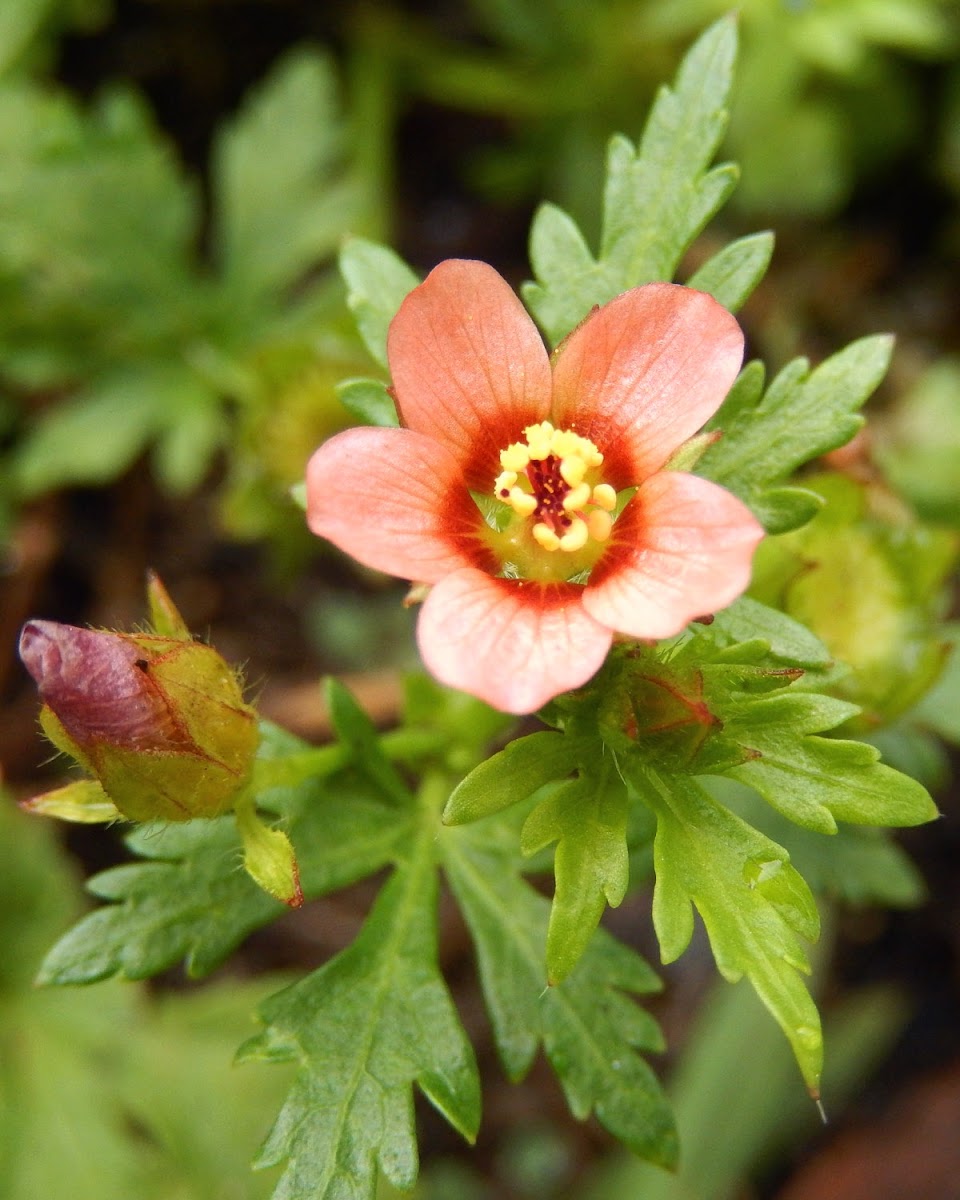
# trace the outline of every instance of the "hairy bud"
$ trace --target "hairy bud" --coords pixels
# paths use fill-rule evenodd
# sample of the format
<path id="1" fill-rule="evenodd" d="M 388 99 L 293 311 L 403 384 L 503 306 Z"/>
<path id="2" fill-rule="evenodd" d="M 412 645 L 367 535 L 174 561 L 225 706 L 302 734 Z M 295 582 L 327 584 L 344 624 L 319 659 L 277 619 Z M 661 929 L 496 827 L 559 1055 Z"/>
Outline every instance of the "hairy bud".
<path id="1" fill-rule="evenodd" d="M 40 720 L 48 738 L 93 774 L 120 815 L 136 820 L 211 817 L 231 808 L 249 779 L 258 740 L 255 712 L 244 701 L 236 674 L 212 648 L 180 636 L 99 632 L 36 619 L 23 626 L 20 643 L 21 660 L 36 681 L 44 704 Z"/>

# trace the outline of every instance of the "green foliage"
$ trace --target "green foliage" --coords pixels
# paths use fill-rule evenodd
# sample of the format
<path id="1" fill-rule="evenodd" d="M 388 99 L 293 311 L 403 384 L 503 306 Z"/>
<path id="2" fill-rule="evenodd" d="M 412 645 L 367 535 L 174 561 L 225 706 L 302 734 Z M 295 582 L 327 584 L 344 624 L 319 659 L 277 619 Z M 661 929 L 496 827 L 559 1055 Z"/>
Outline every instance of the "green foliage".
<path id="1" fill-rule="evenodd" d="M 563 980 L 581 958 L 606 906 L 617 907 L 625 895 L 629 877 L 627 834 L 627 792 L 609 764 L 605 769 L 562 784 L 530 814 L 521 834 L 521 849 L 529 856 L 557 842 L 554 863 L 555 889 L 547 941 L 547 958 L 551 984 Z"/>
<path id="2" fill-rule="evenodd" d="M 382 871 L 378 895 L 358 937 L 317 970 L 261 1004 L 262 1032 L 244 1044 L 242 1057 L 295 1064 L 295 1079 L 257 1163 L 284 1169 L 275 1196 L 373 1199 L 379 1176 L 404 1189 L 415 1182 L 414 1087 L 469 1141 L 480 1127 L 480 1095 L 474 1055 L 438 966 L 438 885 L 441 872 L 470 930 L 498 1054 L 509 1077 L 520 1080 L 542 1047 L 575 1116 L 595 1118 L 640 1156 L 666 1167 L 677 1163 L 677 1136 L 668 1102 L 644 1055 L 663 1048 L 658 1026 L 636 1000 L 659 986 L 650 966 L 598 926 L 604 909 L 624 898 L 631 867 L 654 867 L 653 922 L 665 963 L 685 952 L 699 912 L 723 977 L 746 977 L 785 1033 L 811 1093 L 819 1087 L 822 1045 L 818 1011 L 802 979 L 820 923 L 811 887 L 855 901 L 916 902 L 920 885 L 901 854 L 869 825 L 916 825 L 937 812 L 923 786 L 880 762 L 875 747 L 831 734 L 860 713 L 843 689 L 846 656 L 804 611 L 779 611 L 782 561 L 770 585 L 668 643 L 619 643 L 592 682 L 546 707 L 545 725 L 485 757 L 511 726 L 504 716 L 422 680 L 411 685 L 401 727 L 382 735 L 341 685 L 326 692 L 336 742 L 318 750 L 265 725 L 250 800 L 293 844 L 307 901 Z M 328 77 L 320 59 L 297 57 L 255 100 L 217 147 L 218 275 L 199 290 L 189 257 L 179 276 L 199 313 L 218 314 L 176 362 L 202 368 L 217 407 L 224 386 L 245 405 L 258 395 L 243 350 L 268 327 L 296 339 L 323 308 L 322 288 L 291 300 L 288 287 L 331 248 L 317 188 L 342 159 L 334 133 L 302 152 L 286 132 L 295 110 L 328 111 Z M 552 342 L 562 337 L 596 304 L 646 280 L 672 278 L 685 250 L 734 185 L 735 169 L 711 164 L 723 132 L 737 35 L 726 17 L 702 34 L 670 88 L 661 92 L 639 144 L 617 136 L 610 145 L 602 231 L 596 257 L 572 217 L 552 206 L 539 210 L 530 244 L 536 279 L 525 294 Z M 40 971 L 46 983 L 147 977 L 183 960 L 190 975 L 209 973 L 252 931 L 284 911 L 238 868 L 242 842 L 233 815 L 214 820 L 142 827 L 127 840 L 138 860 L 94 877 L 90 889 L 110 903 L 86 916 L 51 949 Z M 890 340 L 868 337 L 811 370 L 801 359 L 785 368 L 764 394 L 762 367 L 748 366 L 717 418 L 725 436 L 705 451 L 697 469 L 742 496 L 775 531 L 794 530 L 818 514 L 828 496 L 792 480 L 797 468 L 848 439 L 861 423 L 857 411 L 886 369 Z M 417 277 L 392 251 L 356 237 L 343 246 L 341 270 L 366 349 L 382 368 L 388 323 Z M 723 248 L 690 279 L 732 306 L 744 300 L 765 270 L 773 242 L 762 233 Z M 143 167 L 172 198 L 165 225 L 168 250 L 191 228 L 189 188 L 155 155 L 142 153 Z M 378 425 L 396 421 L 385 384 L 350 372 L 341 394 L 354 415 Z M 897 571 L 929 591 L 941 584 L 949 556 L 898 544 Z M 275 258 L 261 249 L 263 213 L 287 230 Z M 549 865 L 552 846 L 555 889 L 548 900 L 525 876 Z M 543 18 L 532 5 L 509 34 L 520 45 Z M 265 161 L 284 185 L 273 192 L 258 172 Z M 39 368 L 21 353 L 18 370 Z"/>
<path id="3" fill-rule="evenodd" d="M 245 1163 L 284 1091 L 283 1073 L 262 1074 L 255 1087 L 239 1087 L 230 1063 L 234 1048 L 249 1027 L 250 1011 L 277 980 L 221 985 L 201 994 L 171 995 L 158 1002 L 128 984 L 104 985 L 93 991 L 37 991 L 30 980 L 45 945 L 80 908 L 73 870 L 54 842 L 51 827 L 20 814 L 6 794 L 0 804 L 0 1146 L 0 1175 L 4 1200 L 27 1200 L 61 1194 L 86 1200 L 207 1200 L 225 1186 L 240 1200 L 258 1200 L 270 1194 L 270 1178 L 251 1176 Z"/>
<path id="4" fill-rule="evenodd" d="M 955 534 L 920 523 L 881 487 L 861 485 L 842 475 L 823 473 L 805 477 L 806 488 L 822 505 L 821 511 L 804 528 L 764 542 L 754 560 L 753 595 L 791 614 L 819 633 L 835 658 L 853 669 L 831 685 L 836 695 L 863 707 L 863 714 L 849 727 L 861 731 L 874 729 L 907 712 L 943 671 L 946 648 L 939 617 L 947 600 L 949 574 L 957 562 L 960 545 Z"/>
<path id="5" fill-rule="evenodd" d="M 443 866 L 474 939 L 484 993 L 492 1021 L 499 1055 L 510 1078 L 518 1079 L 525 1075 L 540 1044 L 558 1075 L 573 1114 L 582 1119 L 594 1112 L 598 1120 L 636 1153 L 662 1165 L 675 1165 L 677 1145 L 671 1114 L 652 1071 L 637 1052 L 662 1049 L 662 1039 L 655 1022 L 624 993 L 646 994 L 660 987 L 656 977 L 642 959 L 600 929 L 589 942 L 578 964 L 562 982 L 544 990 L 544 947 L 547 934 L 549 903 L 518 875 L 509 824 L 485 822 L 450 832 L 443 839 Z"/>
<path id="6" fill-rule="evenodd" d="M 792 839 L 821 889 L 856 900 L 916 901 L 917 879 L 889 843 L 838 829 L 837 820 L 863 825 L 909 825 L 931 820 L 937 811 L 922 785 L 877 761 L 878 751 L 862 742 L 817 736 L 848 718 L 855 707 L 811 689 L 804 669 L 828 662 L 825 650 L 790 619 L 747 598 L 736 616 L 659 647 L 623 649 L 582 693 L 556 701 L 549 715 L 557 729 L 521 738 L 479 766 L 455 788 L 444 815 L 447 822 L 492 818 L 508 806 L 532 798 L 520 845 L 529 854 L 557 839 L 556 885 L 546 949 L 549 976 L 561 979 L 573 969 L 606 903 L 618 904 L 626 884 L 627 803 L 648 805 L 656 815 L 654 919 L 664 961 L 671 961 L 684 951 L 693 930 L 692 904 L 702 915 L 720 971 L 731 980 L 746 974 L 789 1037 L 807 1083 L 816 1090 L 822 1052 L 817 1013 L 799 977 L 807 963 L 798 939 L 815 940 L 818 924 L 810 890 L 790 861 L 788 824 L 773 822 L 778 842 L 761 831 L 754 808 L 747 824 L 725 792 L 712 794 L 714 776 L 747 783 L 801 832 Z M 766 636 L 739 643 L 730 635 L 753 616 Z M 838 837 L 836 848 L 810 846 L 812 834 Z"/>
<path id="7" fill-rule="evenodd" d="M 947 357 L 930 366 L 898 401 L 891 411 L 882 415 L 877 422 L 877 457 L 890 481 L 907 497 L 923 518 L 960 528 L 960 415 L 956 397 L 960 388 L 960 361 Z"/>
<path id="8" fill-rule="evenodd" d="M 383 889 L 356 942 L 315 973 L 270 1000 L 261 1010 L 268 1029 L 241 1049 L 241 1057 L 300 1063 L 293 1090 L 259 1156 L 258 1166 L 289 1160 L 275 1197 L 347 1197 L 365 1200 L 374 1196 L 377 1166 L 396 1187 L 409 1188 L 415 1182 L 418 1163 L 410 1087 L 414 1082 L 459 1132 L 472 1141 L 480 1121 L 479 1080 L 472 1050 L 436 965 L 436 881 L 429 841 L 421 836 L 408 859 Z"/>
<path id="9" fill-rule="evenodd" d="M 726 128 L 725 105 L 730 87 L 736 44 L 735 24 L 729 18 L 712 27 L 691 50 L 679 72 L 674 89 L 662 88 L 638 147 L 619 135 L 612 140 L 608 149 L 603 225 L 599 257 L 594 258 L 572 218 L 550 204 L 538 211 L 531 230 L 530 254 L 537 281 L 524 289 L 524 297 L 551 342 L 556 343 L 581 321 L 593 305 L 603 304 L 627 289 L 654 280 L 671 279 L 685 249 L 726 199 L 738 178 L 733 165 L 709 166 Z M 727 261 L 706 274 L 707 281 L 725 285 L 733 298 L 744 298 L 762 274 L 770 243 L 756 240 L 727 254 Z M 728 278 L 736 271 L 744 276 L 731 285 Z"/>
<path id="10" fill-rule="evenodd" d="M 62 94 L 22 82 L 0 85 L 0 149 L 6 166 L 0 192 L 0 300 L 3 379 L 23 394 L 54 391 L 58 402 L 26 415 L 8 467 L 20 499 L 71 484 L 103 485 L 130 467 L 149 448 L 158 482 L 172 492 L 188 492 L 202 481 L 218 448 L 228 447 L 234 473 L 227 511 L 258 536 L 270 523 L 244 506 L 253 490 L 262 509 L 286 506 L 285 489 L 296 480 L 311 449 L 342 420 L 333 387 L 338 377 L 363 365 L 362 348 L 342 323 L 342 304 L 329 269 L 343 234 L 374 222 L 374 202 L 357 181 L 331 61 L 316 51 L 301 50 L 285 59 L 217 134 L 213 150 L 210 227 L 213 264 L 197 256 L 201 214 L 195 183 L 181 170 L 138 96 L 118 89 L 103 95 L 86 111 Z"/>
<path id="11" fill-rule="evenodd" d="M 822 1035 L 816 1006 L 796 972 L 809 972 L 809 965 L 798 939 L 817 940 L 819 919 L 813 897 L 803 879 L 789 863 L 787 852 L 711 800 L 694 782 L 660 778 L 634 769 L 630 777 L 657 814 L 655 861 L 657 878 L 653 903 L 653 919 L 665 963 L 677 959 L 692 938 L 694 905 L 704 922 L 719 971 L 731 983 L 745 975 L 787 1035 L 809 1090 L 818 1095 L 822 1062 Z"/>
<path id="12" fill-rule="evenodd" d="M 466 184 L 498 202 L 534 201 L 547 194 L 592 233 L 601 221 L 593 182 L 599 172 L 611 128 L 634 134 L 639 117 L 692 38 L 709 23 L 731 10 L 725 0 L 595 0 L 591 3 L 474 0 L 464 7 L 457 32 L 447 35 L 391 5 L 375 5 L 358 33 L 364 53 L 387 67 L 415 95 L 456 110 L 485 114 L 509 125 L 512 136 L 504 144 L 469 146 L 457 162 Z M 937 89 L 929 89 L 911 60 L 951 59 L 957 52 L 957 18 L 953 0 L 834 0 L 830 3 L 786 3 L 782 0 L 756 0 L 737 11 L 743 42 L 736 95 L 731 100 L 727 149 L 743 168 L 743 183 L 733 201 L 744 213 L 809 218 L 837 212 L 857 183 L 898 161 L 927 128 L 953 129 Z M 954 150 L 948 166 L 957 175 Z"/>
<path id="13" fill-rule="evenodd" d="M 784 480 L 806 462 L 849 441 L 864 421 L 857 412 L 885 375 L 892 350 L 892 339 L 884 334 L 858 340 L 811 371 L 806 359 L 796 359 L 781 371 L 763 393 L 764 372 L 759 363 L 749 364 L 710 425 L 723 431 L 724 436 L 705 452 L 698 471 L 742 497 L 771 533 L 782 533 L 806 523 L 820 508 L 819 498 L 802 487 L 784 486 Z"/>
<path id="14" fill-rule="evenodd" d="M 90 982 L 117 974 L 133 979 L 149 977 L 184 958 L 189 974 L 202 977 L 219 965 L 250 931 L 276 918 L 284 909 L 240 870 L 241 840 L 233 817 L 139 828 L 127 838 L 130 849 L 148 861 L 110 869 L 94 877 L 88 885 L 97 896 L 115 902 L 89 913 L 49 952 L 40 971 L 41 982 L 62 984 Z M 319 758 L 297 739 L 265 726 L 260 750 L 283 785 L 262 790 L 257 797 L 259 806 L 282 817 L 297 853 L 302 888 L 307 896 L 321 895 L 367 875 L 391 861 L 409 819 L 355 776 L 341 782 L 337 800 L 324 789 L 323 776 L 349 762 L 350 756 Z"/>

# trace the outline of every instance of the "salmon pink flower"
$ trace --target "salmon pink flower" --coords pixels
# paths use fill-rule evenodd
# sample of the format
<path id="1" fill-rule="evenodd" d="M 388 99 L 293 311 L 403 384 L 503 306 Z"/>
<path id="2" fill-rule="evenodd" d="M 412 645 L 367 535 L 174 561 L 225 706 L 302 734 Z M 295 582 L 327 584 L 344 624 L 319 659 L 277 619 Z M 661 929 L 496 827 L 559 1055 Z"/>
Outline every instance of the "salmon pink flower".
<path id="1" fill-rule="evenodd" d="M 603 663 L 615 633 L 648 640 L 676 636 L 691 619 L 730 604 L 748 585 L 752 556 L 763 529 L 740 500 L 710 481 L 664 467 L 675 452 L 716 411 L 740 370 L 743 336 L 734 318 L 710 296 L 681 286 L 655 283 L 632 289 L 594 311 L 549 355 L 534 324 L 509 286 L 491 267 L 474 260 L 442 262 L 403 302 L 389 329 L 387 352 L 402 428 L 353 428 L 337 435 L 316 450 L 306 471 L 309 527 L 369 567 L 430 586 L 418 620 L 417 640 L 426 667 L 439 679 L 508 712 L 526 713 L 587 681 Z"/>

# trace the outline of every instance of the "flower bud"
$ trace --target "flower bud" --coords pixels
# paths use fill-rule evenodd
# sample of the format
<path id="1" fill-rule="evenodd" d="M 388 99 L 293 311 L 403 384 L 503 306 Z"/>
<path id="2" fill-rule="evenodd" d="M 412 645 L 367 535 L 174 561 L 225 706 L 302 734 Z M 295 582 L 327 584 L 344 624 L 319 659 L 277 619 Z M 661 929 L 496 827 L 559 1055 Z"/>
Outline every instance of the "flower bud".
<path id="1" fill-rule="evenodd" d="M 57 747 L 74 757 L 99 783 L 119 815 L 141 821 L 159 818 L 176 821 L 215 816 L 231 808 L 248 783 L 259 738 L 254 710 L 244 702 L 237 676 L 215 650 L 182 634 L 123 634 L 87 630 L 44 620 L 32 620 L 23 627 L 20 643 L 21 660 L 36 681 L 43 704 L 40 720 L 46 734 Z M 102 805 L 103 799 L 88 784 L 82 794 L 88 803 Z M 71 794 L 72 803 L 80 803 L 81 793 Z"/>

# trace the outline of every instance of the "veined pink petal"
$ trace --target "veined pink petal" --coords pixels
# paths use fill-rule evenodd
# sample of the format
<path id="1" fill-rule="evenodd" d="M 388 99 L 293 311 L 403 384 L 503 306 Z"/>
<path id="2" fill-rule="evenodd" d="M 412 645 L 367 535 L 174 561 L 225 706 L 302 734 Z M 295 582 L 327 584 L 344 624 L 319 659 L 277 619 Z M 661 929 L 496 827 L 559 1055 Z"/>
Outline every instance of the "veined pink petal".
<path id="1" fill-rule="evenodd" d="M 538 331 L 510 286 L 493 268 L 479 261 L 449 260 L 440 264 L 404 300 L 388 332 L 388 358 L 399 411 L 405 426 L 441 440 L 458 458 L 472 488 L 488 491 L 500 470 L 498 452 L 519 438 L 524 427 L 549 416 L 551 379 L 548 355 Z"/>
<path id="2" fill-rule="evenodd" d="M 360 427 L 347 430 L 326 441 L 312 456 L 307 468 L 307 521 L 310 529 L 369 567 L 412 581 L 433 582 L 463 566 L 487 564 L 487 555 L 475 538 L 482 519 L 467 489 L 457 460 L 443 446 L 420 433 L 405 429 Z"/>
<path id="3" fill-rule="evenodd" d="M 678 472 L 659 472 L 643 483 L 616 523 L 611 543 L 593 573 L 582 598 L 585 609 L 598 621 L 622 633 L 639 638 L 665 638 L 679 633 L 690 620 L 725 607 L 741 594 L 749 583 L 753 553 L 764 531 L 745 505 L 730 493 L 705 479 Z"/>
<path id="4" fill-rule="evenodd" d="M 594 312 L 559 346 L 554 365 L 553 421 L 559 427 L 569 427 L 593 441 L 605 455 L 604 478 L 618 489 L 641 482 L 661 467 L 681 443 L 698 431 L 719 407 L 737 375 L 743 357 L 743 336 L 734 317 L 709 295 L 677 285 L 656 282 L 630 290 Z"/>
<path id="5" fill-rule="evenodd" d="M 581 603 L 583 589 L 575 585 L 545 585 L 491 577 L 473 568 L 450 574 L 430 591 L 419 617 L 417 639 L 425 665 L 441 682 L 471 693 L 499 709 L 517 714 L 533 712 L 555 696 L 585 683 L 603 665 L 613 634 L 586 614 Z"/>

